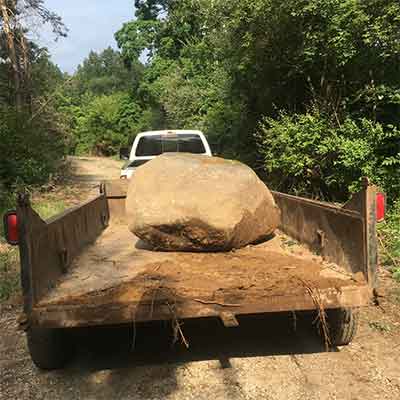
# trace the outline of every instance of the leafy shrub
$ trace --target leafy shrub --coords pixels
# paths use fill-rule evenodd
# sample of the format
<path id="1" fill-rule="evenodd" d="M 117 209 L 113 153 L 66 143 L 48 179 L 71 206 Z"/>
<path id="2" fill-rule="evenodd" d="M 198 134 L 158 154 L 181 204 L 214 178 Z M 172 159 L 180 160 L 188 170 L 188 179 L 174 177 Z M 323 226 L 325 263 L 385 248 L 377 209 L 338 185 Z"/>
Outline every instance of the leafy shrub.
<path id="1" fill-rule="evenodd" d="M 52 174 L 55 173 L 59 165 L 60 160 L 65 153 L 65 144 L 64 137 L 57 128 L 54 122 L 49 120 L 51 117 L 44 115 L 39 119 L 32 119 L 30 114 L 2 108 L 0 110 L 0 155 L 0 183 L 9 189 L 17 184 L 31 185 L 36 184 L 41 184 L 47 181 Z"/>
<path id="2" fill-rule="evenodd" d="M 264 168 L 272 185 L 279 190 L 302 194 L 311 194 L 312 196 L 328 200 L 346 200 L 350 193 L 359 189 L 363 177 L 367 176 L 376 184 L 382 187 L 388 194 L 390 199 L 394 199 L 400 195 L 400 183 L 398 177 L 398 171 L 400 167 L 400 131 L 391 126 L 385 127 L 364 118 L 357 120 L 346 118 L 342 124 L 333 123 L 330 119 L 316 111 L 310 113 L 290 115 L 283 114 L 277 119 L 265 118 L 258 131 L 257 137 Z"/>
<path id="3" fill-rule="evenodd" d="M 140 106 L 130 98 L 129 94 L 121 93 L 117 93 L 110 95 L 104 95 L 92 97 L 87 104 L 83 105 L 76 119 L 76 125 L 74 132 L 76 143 L 75 154 L 81 154 L 110 155 L 117 154 L 121 146 L 127 145 L 137 131 L 140 121 L 142 115 Z"/>
<path id="4" fill-rule="evenodd" d="M 400 282 L 400 200 L 399 200 L 390 207 L 385 222 L 379 225 L 379 234 L 382 239 L 381 243 L 382 243 L 384 247 L 381 252 L 382 260 L 383 264 L 392 269 L 394 278 Z"/>

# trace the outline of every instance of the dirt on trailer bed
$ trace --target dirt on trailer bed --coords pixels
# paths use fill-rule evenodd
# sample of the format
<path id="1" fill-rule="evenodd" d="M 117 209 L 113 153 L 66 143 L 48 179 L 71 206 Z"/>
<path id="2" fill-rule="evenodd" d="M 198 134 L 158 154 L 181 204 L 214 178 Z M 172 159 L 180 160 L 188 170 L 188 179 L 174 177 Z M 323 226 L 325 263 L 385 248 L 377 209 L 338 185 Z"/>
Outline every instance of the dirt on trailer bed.
<path id="1" fill-rule="evenodd" d="M 74 261 L 70 271 L 37 306 L 42 307 L 68 305 L 90 306 L 127 303 L 141 304 L 174 299 L 207 303 L 238 305 L 264 302 L 271 298 L 277 298 L 287 295 L 303 295 L 309 288 L 321 290 L 332 289 L 343 290 L 347 287 L 366 286 L 363 274 L 353 275 L 333 264 L 324 262 L 320 257 L 313 255 L 304 248 L 289 241 L 285 235 L 279 234 L 264 243 L 228 253 L 196 253 L 158 252 L 144 249 L 142 242 L 132 235 L 124 225 L 112 225 Z"/>

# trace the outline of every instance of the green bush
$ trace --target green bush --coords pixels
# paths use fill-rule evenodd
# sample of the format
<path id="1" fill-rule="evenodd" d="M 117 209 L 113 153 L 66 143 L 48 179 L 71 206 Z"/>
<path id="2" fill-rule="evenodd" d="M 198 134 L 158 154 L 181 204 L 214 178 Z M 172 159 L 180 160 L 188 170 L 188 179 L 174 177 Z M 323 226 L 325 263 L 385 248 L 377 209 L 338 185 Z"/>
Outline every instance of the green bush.
<path id="1" fill-rule="evenodd" d="M 368 177 L 388 193 L 390 201 L 400 196 L 400 182 L 398 178 L 398 171 L 400 167 L 400 131 L 391 126 L 385 127 L 364 118 L 357 120 L 346 118 L 342 124 L 335 123 L 319 112 L 314 111 L 310 113 L 290 115 L 283 114 L 277 119 L 265 118 L 258 131 L 257 137 L 264 168 L 268 176 L 270 184 L 279 190 L 306 195 L 328 200 L 346 200 L 350 193 L 359 189 L 363 177 Z"/>
<path id="2" fill-rule="evenodd" d="M 396 201 L 391 208 L 390 206 L 385 220 L 386 221 L 379 225 L 379 235 L 382 240 L 381 242 L 383 247 L 381 253 L 383 264 L 392 270 L 394 278 L 400 282 L 400 200 Z"/>
<path id="3" fill-rule="evenodd" d="M 64 137 L 59 131 L 50 117 L 44 115 L 39 119 L 32 119 L 30 113 L 18 112 L 4 108 L 0 108 L 0 183 L 9 190 L 14 186 L 19 184 L 28 185 L 32 185 L 45 183 L 51 175 L 56 172 L 61 160 L 65 153 L 65 142 Z"/>
<path id="4" fill-rule="evenodd" d="M 75 146 L 75 154 L 89 154 L 109 156 L 117 154 L 121 146 L 127 145 L 129 141 L 133 140 L 134 135 L 140 125 L 142 114 L 140 106 L 135 102 L 131 98 L 127 93 L 117 93 L 110 95 L 104 95 L 91 97 L 87 96 L 88 102 L 82 106 L 76 119 L 76 126 L 74 130 Z"/>

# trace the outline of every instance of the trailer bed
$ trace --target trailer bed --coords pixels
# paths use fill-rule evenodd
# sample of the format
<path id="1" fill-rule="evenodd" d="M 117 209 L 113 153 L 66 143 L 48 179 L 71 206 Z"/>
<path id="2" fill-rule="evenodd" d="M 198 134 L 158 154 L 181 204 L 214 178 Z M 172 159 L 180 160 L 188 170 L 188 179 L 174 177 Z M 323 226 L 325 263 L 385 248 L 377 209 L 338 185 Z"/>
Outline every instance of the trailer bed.
<path id="1" fill-rule="evenodd" d="M 365 182 L 365 187 L 342 207 L 335 205 L 275 192 L 274 197 L 282 213 L 280 233 L 264 243 L 225 253 L 174 253 L 151 251 L 129 232 L 126 223 L 125 206 L 127 183 L 120 181 L 101 185 L 99 196 L 77 207 L 46 221 L 42 220 L 32 208 L 27 197 L 19 197 L 17 212 L 20 225 L 20 245 L 24 311 L 30 326 L 55 328 L 119 324 L 137 322 L 205 317 L 219 317 L 228 325 L 237 323 L 235 316 L 246 314 L 361 307 L 370 304 L 376 281 L 377 250 L 376 231 L 376 189 Z"/>
<path id="2" fill-rule="evenodd" d="M 281 233 L 264 243 L 228 253 L 180 253 L 151 251 L 122 224 L 113 224 L 107 229 L 75 259 L 68 271 L 34 308 L 34 315 L 41 325 L 58 326 L 75 326 L 161 319 L 170 319 L 173 312 L 180 318 L 217 316 L 224 312 L 229 312 L 235 315 L 263 312 L 314 309 L 318 307 L 333 308 L 344 306 L 361 306 L 369 303 L 370 289 L 362 273 L 352 274 L 334 264 L 326 262 Z"/>

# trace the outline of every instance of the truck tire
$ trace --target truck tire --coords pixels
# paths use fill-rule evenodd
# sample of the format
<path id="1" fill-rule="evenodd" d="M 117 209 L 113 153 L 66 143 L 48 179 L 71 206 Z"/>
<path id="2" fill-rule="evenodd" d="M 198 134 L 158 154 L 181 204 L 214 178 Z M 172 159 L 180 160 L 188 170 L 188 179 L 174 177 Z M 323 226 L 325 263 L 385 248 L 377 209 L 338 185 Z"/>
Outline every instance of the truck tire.
<path id="1" fill-rule="evenodd" d="M 27 332 L 27 341 L 28 347 L 32 360 L 37 367 L 44 370 L 50 370 L 59 369 L 65 366 L 72 356 L 73 352 L 72 342 L 64 330 L 60 329 L 29 328 Z"/>
<path id="2" fill-rule="evenodd" d="M 333 346 L 339 346 L 348 345 L 355 337 L 357 332 L 358 326 L 358 312 L 353 310 L 349 308 L 340 308 L 327 311 L 327 320 L 329 328 L 329 334 L 332 347 Z"/>

